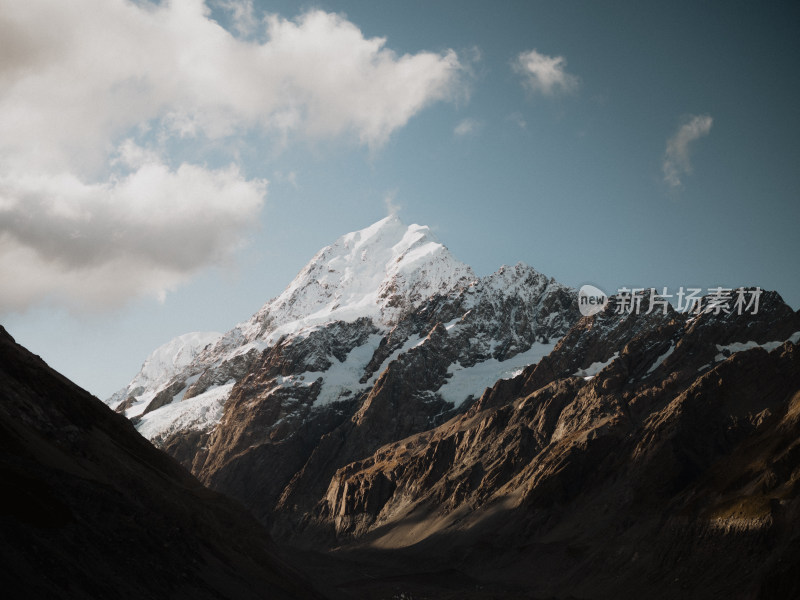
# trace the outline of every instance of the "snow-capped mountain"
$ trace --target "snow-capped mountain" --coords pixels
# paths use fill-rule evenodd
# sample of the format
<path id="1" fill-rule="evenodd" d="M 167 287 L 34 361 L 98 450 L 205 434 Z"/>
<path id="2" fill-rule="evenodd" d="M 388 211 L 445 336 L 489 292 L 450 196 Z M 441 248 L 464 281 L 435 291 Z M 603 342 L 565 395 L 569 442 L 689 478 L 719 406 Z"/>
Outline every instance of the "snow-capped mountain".
<path id="1" fill-rule="evenodd" d="M 223 335 L 218 333 L 190 333 L 171 340 L 154 351 L 145 361 L 141 370 L 131 382 L 105 402 L 114 408 L 122 407 L 128 417 L 139 416 L 159 393 L 174 391 L 169 399 L 159 398 L 158 406 L 170 402 L 193 383 L 192 376 L 212 365 L 228 364 L 236 358 L 252 351 L 262 351 L 283 336 L 292 335 L 325 323 L 369 317 L 377 323 L 387 326 L 435 294 L 446 294 L 476 279 L 471 268 L 454 258 L 426 227 L 415 225 L 407 227 L 392 215 L 360 231 L 349 233 L 318 252 L 279 296 L 266 304 L 249 320 L 238 325 Z M 185 384 L 175 391 L 174 386 L 182 380 Z M 198 354 L 205 349 L 203 356 L 197 359 Z"/>
<path id="2" fill-rule="evenodd" d="M 392 325 L 405 313 L 418 307 L 435 294 L 445 295 L 464 286 L 476 278 L 471 268 L 458 260 L 436 239 L 428 227 L 416 225 L 406 226 L 393 214 L 363 230 L 344 235 L 331 245 L 318 252 L 281 294 L 262 308 L 240 330 L 245 339 L 269 342 L 309 327 L 335 321 L 351 321 L 367 316 L 382 325 Z"/>
<path id="3" fill-rule="evenodd" d="M 218 421 L 229 392 L 261 354 L 275 348 L 303 349 L 301 362 L 273 382 L 274 391 L 304 399 L 307 408 L 324 405 L 369 390 L 388 363 L 424 343 L 428 332 L 417 316 L 407 319 L 436 298 L 436 304 L 426 307 L 426 323 L 435 315 L 444 325 L 453 347 L 458 347 L 439 385 L 429 391 L 456 405 L 480 392 L 502 376 L 509 376 L 552 349 L 551 337 L 565 332 L 570 320 L 545 302 L 568 290 L 521 263 L 480 279 L 441 244 L 427 227 L 417 225 L 405 226 L 394 214 L 358 232 L 349 233 L 318 252 L 281 294 L 263 306 L 252 318 L 223 334 L 187 334 L 165 344 L 149 356 L 138 376 L 107 402 L 138 422 L 139 429 L 156 440 L 189 427 L 206 431 Z M 324 339 L 333 323 L 338 323 L 357 339 L 343 340 L 341 331 L 337 331 L 338 356 L 328 357 L 330 343 Z M 498 320 L 507 321 L 499 328 Z"/>
<path id="4" fill-rule="evenodd" d="M 267 303 L 249 319 L 220 336 L 184 336 L 157 349 L 131 383 L 107 402 L 133 420 L 140 432 L 200 473 L 206 466 L 256 443 L 284 441 L 311 427 L 317 439 L 347 418 L 366 423 L 386 410 L 377 408 L 390 397 L 392 406 L 403 413 L 391 434 L 373 430 L 374 442 L 406 430 L 412 432 L 434 424 L 503 377 L 511 377 L 549 352 L 578 316 L 573 291 L 521 263 L 479 279 L 469 267 L 456 259 L 426 226 L 404 225 L 396 216 L 390 216 L 364 229 L 345 235 L 318 252 L 280 295 Z M 391 393 L 386 381 L 402 380 Z"/>

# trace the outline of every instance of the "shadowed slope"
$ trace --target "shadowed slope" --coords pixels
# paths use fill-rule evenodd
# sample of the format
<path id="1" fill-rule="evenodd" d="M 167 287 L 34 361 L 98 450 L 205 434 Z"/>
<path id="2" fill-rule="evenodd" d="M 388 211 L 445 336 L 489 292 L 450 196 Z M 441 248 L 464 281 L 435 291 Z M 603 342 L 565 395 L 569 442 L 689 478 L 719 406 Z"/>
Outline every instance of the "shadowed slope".
<path id="1" fill-rule="evenodd" d="M 123 416 L 112 413 L 104 404 L 47 366 L 43 361 L 20 346 L 0 326 L 0 477 L 4 483 L 0 508 L 0 587 L 8 597 L 45 598 L 308 598 L 318 597 L 279 557 L 261 526 L 234 502 L 205 488 L 168 456 L 150 445 Z"/>

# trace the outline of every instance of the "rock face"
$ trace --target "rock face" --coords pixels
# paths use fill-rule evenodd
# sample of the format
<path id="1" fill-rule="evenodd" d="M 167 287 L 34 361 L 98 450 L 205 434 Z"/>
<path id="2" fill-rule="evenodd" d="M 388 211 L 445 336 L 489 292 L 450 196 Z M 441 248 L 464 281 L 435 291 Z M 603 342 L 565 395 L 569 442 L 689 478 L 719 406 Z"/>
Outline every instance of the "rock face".
<path id="1" fill-rule="evenodd" d="M 238 504 L 205 488 L 168 456 L 149 445 L 123 417 L 115 414 L 93 397 L 47 367 L 44 362 L 21 347 L 0 326 L 0 468 L 3 484 L 0 518 L 3 533 L 0 545 L 0 584 L 6 597 L 45 598 L 319 598 L 294 570 L 279 558 L 264 529 Z"/>
<path id="2" fill-rule="evenodd" d="M 380 447 L 373 455 L 337 469 L 305 530 L 343 547 L 388 549 L 423 562 L 429 570 L 452 568 L 524 589 L 534 597 L 647 597 L 752 598 L 797 597 L 800 584 L 800 462 L 800 318 L 773 293 L 767 293 L 759 315 L 702 314 L 692 318 L 674 312 L 619 316 L 610 309 L 576 323 L 550 355 L 512 380 L 499 382 L 466 412 L 432 429 Z"/>

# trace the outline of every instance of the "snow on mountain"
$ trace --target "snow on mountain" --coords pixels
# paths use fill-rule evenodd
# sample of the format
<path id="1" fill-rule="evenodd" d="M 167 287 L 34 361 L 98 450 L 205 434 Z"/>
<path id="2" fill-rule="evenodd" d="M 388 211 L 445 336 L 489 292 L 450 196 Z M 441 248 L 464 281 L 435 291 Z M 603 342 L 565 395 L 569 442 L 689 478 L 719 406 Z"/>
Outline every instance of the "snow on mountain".
<path id="1" fill-rule="evenodd" d="M 503 361 L 491 358 L 470 367 L 463 367 L 458 361 L 449 366 L 448 371 L 451 377 L 438 391 L 442 398 L 457 407 L 469 398 L 477 398 L 487 388 L 491 387 L 498 381 L 502 379 L 510 379 L 520 374 L 525 367 L 536 363 L 553 350 L 555 343 L 534 343 L 529 349 Z"/>
<path id="2" fill-rule="evenodd" d="M 198 354 L 207 346 L 216 342 L 223 334 L 215 332 L 194 332 L 179 336 L 156 349 L 145 361 L 140 371 L 131 383 L 135 386 L 146 386 L 156 382 L 163 381 L 172 376 L 191 363 Z"/>
<path id="3" fill-rule="evenodd" d="M 224 404 L 235 382 L 229 382 L 183 402 L 174 403 L 143 415 L 137 424 L 137 428 L 142 435 L 152 441 L 156 442 L 177 431 L 184 430 L 208 431 L 220 421 Z"/>
<path id="4" fill-rule="evenodd" d="M 401 313 L 415 308 L 436 293 L 446 294 L 474 280 L 475 276 L 470 267 L 459 261 L 437 240 L 428 227 L 417 225 L 405 226 L 394 214 L 362 230 L 344 235 L 331 245 L 324 248 L 303 268 L 283 293 L 263 307 L 241 330 L 246 339 L 270 342 L 280 337 L 317 324 L 339 320 L 350 321 L 367 315 L 384 324 L 393 324 Z"/>
<path id="5" fill-rule="evenodd" d="M 588 367 L 580 369 L 573 374 L 574 377 L 582 377 L 588 380 L 593 378 L 620 356 L 619 352 L 615 352 L 606 360 L 593 362 Z M 664 355 L 660 356 L 654 364 L 655 368 L 670 354 L 666 353 Z M 672 347 L 671 345 L 669 353 L 671 353 Z M 648 371 L 649 373 L 653 371 Z"/>
<path id="6" fill-rule="evenodd" d="M 303 335 L 316 326 L 336 321 L 350 322 L 362 317 L 368 317 L 381 326 L 391 327 L 404 315 L 418 307 L 435 294 L 445 295 L 464 288 L 477 279 L 471 268 L 454 257 L 444 245 L 439 242 L 427 226 L 403 224 L 396 215 L 391 215 L 362 230 L 346 234 L 316 254 L 281 294 L 267 303 L 247 321 L 239 324 L 221 337 L 200 359 L 207 364 L 218 364 L 252 351 L 261 352 L 284 336 Z"/>
<path id="7" fill-rule="evenodd" d="M 735 342 L 730 344 L 724 345 L 717 344 L 716 347 L 719 353 L 715 357 L 716 362 L 724 360 L 732 354 L 758 347 L 762 348 L 768 352 L 770 352 L 787 342 L 794 344 L 800 343 L 800 330 L 791 335 L 788 339 L 784 340 L 772 341 L 760 344 L 754 341 L 742 342 Z"/>
<path id="8" fill-rule="evenodd" d="M 159 390 L 177 374 L 190 365 L 202 350 L 215 343 L 223 336 L 219 332 L 192 332 L 177 337 L 157 348 L 146 358 L 139 372 L 128 385 L 106 400 L 107 404 L 113 408 L 132 397 L 136 399 L 136 403 L 130 403 L 128 416 L 140 413 Z M 137 408 L 142 409 L 137 412 Z"/>

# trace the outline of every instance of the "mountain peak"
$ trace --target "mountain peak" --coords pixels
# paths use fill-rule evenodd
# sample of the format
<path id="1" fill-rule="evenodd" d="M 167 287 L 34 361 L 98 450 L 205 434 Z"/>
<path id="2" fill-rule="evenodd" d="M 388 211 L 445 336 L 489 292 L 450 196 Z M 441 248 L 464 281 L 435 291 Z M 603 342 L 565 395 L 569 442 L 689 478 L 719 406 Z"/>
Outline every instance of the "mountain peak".
<path id="1" fill-rule="evenodd" d="M 363 229 L 345 234 L 338 241 L 347 244 L 362 244 L 377 236 L 396 235 L 400 232 L 405 232 L 408 228 L 394 212 L 386 217 L 378 221 Z"/>
<path id="2" fill-rule="evenodd" d="M 455 258 L 444 245 L 439 242 L 428 227 L 415 224 L 407 226 L 393 214 L 363 229 L 346 234 L 318 252 L 279 296 L 265 305 L 243 329 L 246 338 L 274 339 L 303 328 L 335 320 L 351 321 L 366 316 L 385 324 L 392 324 L 400 314 L 417 306 L 435 294 L 447 294 L 468 284 L 476 278 L 470 267 Z"/>
<path id="3" fill-rule="evenodd" d="M 383 253 L 390 251 L 395 257 L 399 257 L 412 248 L 428 244 L 444 247 L 434 235 L 428 226 L 414 224 L 406 226 L 395 213 L 384 218 L 363 229 L 345 234 L 330 246 L 322 249 L 309 264 L 313 263 L 329 249 L 343 250 L 352 252 L 360 251 L 364 254 L 358 258 L 363 262 L 381 262 Z M 374 264 L 379 268 L 386 265 Z"/>

